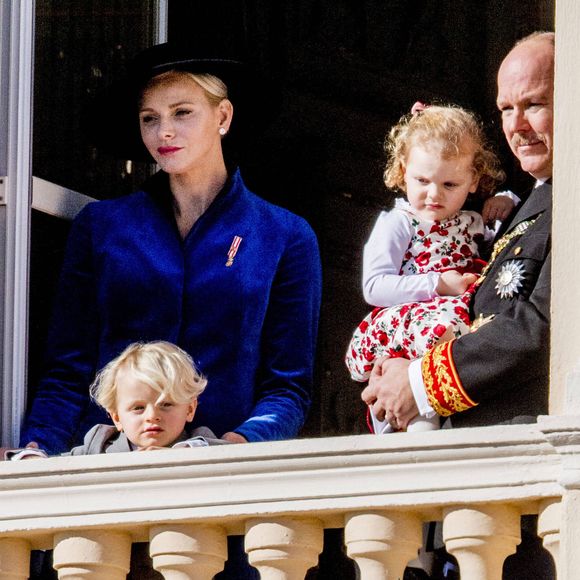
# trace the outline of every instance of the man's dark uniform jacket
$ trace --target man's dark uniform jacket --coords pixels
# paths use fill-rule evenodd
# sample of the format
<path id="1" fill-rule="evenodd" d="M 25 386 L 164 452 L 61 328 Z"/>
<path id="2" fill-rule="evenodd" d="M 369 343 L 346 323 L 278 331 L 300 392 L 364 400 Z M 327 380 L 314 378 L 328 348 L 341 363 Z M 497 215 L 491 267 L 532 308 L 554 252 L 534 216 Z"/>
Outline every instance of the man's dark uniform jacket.
<path id="1" fill-rule="evenodd" d="M 430 404 L 440 415 L 450 416 L 453 427 L 486 425 L 504 422 L 532 422 L 538 414 L 547 414 L 549 359 L 551 225 L 551 184 L 544 184 L 535 188 L 516 214 L 503 236 L 495 245 L 506 246 L 492 258 L 484 279 L 478 287 L 471 303 L 474 322 L 471 333 L 433 348 L 423 357 L 422 372 Z"/>

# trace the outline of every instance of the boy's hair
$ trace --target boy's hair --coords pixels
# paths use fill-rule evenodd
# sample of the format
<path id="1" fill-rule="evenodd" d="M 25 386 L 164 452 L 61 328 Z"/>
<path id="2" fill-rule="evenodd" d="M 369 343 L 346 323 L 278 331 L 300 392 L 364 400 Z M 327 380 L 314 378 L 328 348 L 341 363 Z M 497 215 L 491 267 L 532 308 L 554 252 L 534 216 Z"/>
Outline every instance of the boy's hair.
<path id="1" fill-rule="evenodd" d="M 450 105 L 446 106 L 430 106 L 417 113 L 404 115 L 390 131 L 385 143 L 385 149 L 388 157 L 384 175 L 385 186 L 405 192 L 404 168 L 412 146 L 420 145 L 428 149 L 436 147 L 444 158 L 448 159 L 468 153 L 473 147 L 474 155 L 473 166 L 475 175 L 479 178 L 478 192 L 484 197 L 490 195 L 505 178 L 498 159 L 488 143 L 480 123 L 474 114 L 458 106 Z"/>
<path id="2" fill-rule="evenodd" d="M 117 357 L 111 361 L 99 372 L 90 388 L 91 397 L 101 406 L 108 411 L 116 411 L 117 379 L 120 370 L 124 370 L 131 373 L 134 378 L 159 392 L 160 396 L 177 403 L 185 403 L 193 401 L 202 393 L 206 386 L 207 380 L 197 369 L 191 357 L 185 351 L 173 344 L 163 341 L 156 341 L 147 343 L 135 343 L 130 345 Z"/>

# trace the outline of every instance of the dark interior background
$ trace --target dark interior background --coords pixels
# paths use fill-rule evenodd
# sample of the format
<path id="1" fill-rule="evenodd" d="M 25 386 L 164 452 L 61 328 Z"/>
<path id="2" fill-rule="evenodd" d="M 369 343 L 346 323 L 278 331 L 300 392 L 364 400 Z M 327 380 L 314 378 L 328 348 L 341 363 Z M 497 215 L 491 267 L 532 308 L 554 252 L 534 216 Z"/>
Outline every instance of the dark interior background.
<path id="1" fill-rule="evenodd" d="M 325 436 L 356 433 L 365 430 L 359 384 L 350 381 L 342 360 L 353 328 L 367 311 L 359 287 L 362 248 L 378 212 L 392 202 L 382 183 L 383 140 L 388 128 L 417 101 L 458 103 L 479 113 L 502 157 L 508 176 L 506 187 L 519 191 L 529 183 L 514 164 L 502 140 L 498 114 L 495 109 L 495 72 L 514 41 L 537 29 L 553 29 L 554 0 L 493 0 L 476 2 L 465 0 L 295 0 L 286 3 L 267 0 L 169 0 L 169 39 L 219 45 L 252 61 L 272 79 L 271 98 L 278 106 L 263 108 L 271 124 L 246 144 L 239 160 L 246 182 L 256 193 L 307 218 L 319 237 L 324 273 L 324 294 L 320 329 L 314 405 L 303 436 Z M 111 159 L 92 146 L 83 131 L 82 116 L 93 93 L 122 73 L 127 60 L 152 41 L 153 2 L 90 0 L 81 3 L 71 0 L 37 0 L 34 174 L 97 198 L 119 196 L 137 187 L 150 168 Z M 29 385 L 31 394 L 39 377 L 52 295 L 68 224 L 34 211 L 32 246 Z"/>

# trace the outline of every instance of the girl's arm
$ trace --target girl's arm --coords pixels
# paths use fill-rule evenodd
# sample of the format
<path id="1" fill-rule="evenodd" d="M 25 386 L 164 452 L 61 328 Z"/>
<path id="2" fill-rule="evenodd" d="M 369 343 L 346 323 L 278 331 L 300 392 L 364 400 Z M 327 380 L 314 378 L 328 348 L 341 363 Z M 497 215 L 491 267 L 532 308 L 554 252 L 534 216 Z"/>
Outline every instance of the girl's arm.
<path id="1" fill-rule="evenodd" d="M 378 218 L 364 249 L 363 262 L 363 292 L 365 300 L 374 307 L 385 307 L 408 302 L 425 301 L 430 299 L 437 295 L 436 289 L 440 274 L 435 272 L 412 275 L 400 275 L 400 269 L 412 237 L 413 231 L 407 215 L 402 211 L 395 209 L 389 212 L 381 212 Z"/>

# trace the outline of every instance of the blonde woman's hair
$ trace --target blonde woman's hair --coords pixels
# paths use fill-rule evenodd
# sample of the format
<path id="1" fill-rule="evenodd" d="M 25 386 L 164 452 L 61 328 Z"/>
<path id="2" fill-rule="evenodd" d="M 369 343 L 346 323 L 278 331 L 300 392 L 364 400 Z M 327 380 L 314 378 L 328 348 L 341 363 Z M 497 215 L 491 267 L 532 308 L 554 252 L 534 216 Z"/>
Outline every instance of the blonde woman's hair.
<path id="1" fill-rule="evenodd" d="M 111 361 L 99 372 L 90 388 L 91 397 L 102 407 L 108 411 L 116 411 L 116 403 L 119 371 L 123 370 L 130 373 L 137 380 L 149 386 L 160 393 L 160 397 L 176 403 L 188 403 L 196 399 L 203 391 L 207 384 L 207 380 L 197 369 L 191 357 L 182 349 L 171 343 L 163 341 L 157 341 L 146 343 L 135 343 L 130 345 L 117 357 Z"/>
<path id="2" fill-rule="evenodd" d="M 411 148 L 417 145 L 440 152 L 445 159 L 449 159 L 473 152 L 473 167 L 474 175 L 479 178 L 478 193 L 484 197 L 490 195 L 505 178 L 505 174 L 501 169 L 499 160 L 488 143 L 480 123 L 474 114 L 460 107 L 451 105 L 447 106 L 430 106 L 417 113 L 404 115 L 391 130 L 385 142 L 385 149 L 387 153 L 387 162 L 384 174 L 385 186 L 405 192 L 404 170 Z"/>
<path id="3" fill-rule="evenodd" d="M 191 80 L 198 84 L 203 90 L 210 104 L 216 106 L 223 100 L 228 98 L 228 92 L 226 84 L 219 78 L 213 75 L 204 73 L 199 73 L 195 74 L 187 71 L 174 70 L 170 70 L 155 76 L 150 79 L 144 87 L 141 93 L 142 97 L 148 91 L 161 86 L 166 86 L 185 79 Z"/>

